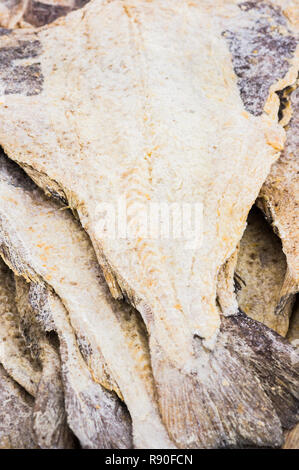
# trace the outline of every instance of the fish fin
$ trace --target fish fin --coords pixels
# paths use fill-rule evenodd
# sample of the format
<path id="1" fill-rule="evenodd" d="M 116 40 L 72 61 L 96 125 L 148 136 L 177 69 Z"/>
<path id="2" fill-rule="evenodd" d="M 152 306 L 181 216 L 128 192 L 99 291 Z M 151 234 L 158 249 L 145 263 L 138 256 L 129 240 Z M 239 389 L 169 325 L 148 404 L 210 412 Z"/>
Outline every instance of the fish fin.
<path id="1" fill-rule="evenodd" d="M 298 387 L 298 377 L 295 367 L 295 350 L 284 339 L 262 324 L 250 319 L 242 313 L 221 318 L 221 326 L 214 349 L 210 351 L 205 348 L 200 338 L 194 338 L 194 360 L 188 370 L 179 369 L 153 338 L 150 342 L 154 375 L 156 380 L 158 400 L 162 417 L 171 438 L 179 448 L 264 447 L 280 447 L 283 443 L 283 428 L 293 426 L 298 418 L 298 399 L 295 392 Z"/>
<path id="2" fill-rule="evenodd" d="M 299 352 L 288 341 L 273 330 L 261 323 L 250 318 L 242 312 L 237 313 L 239 314 L 227 318 L 225 328 L 235 337 L 235 331 L 238 335 L 238 343 L 235 341 L 235 349 L 239 352 L 240 356 L 256 374 L 261 382 L 265 392 L 270 399 L 277 414 L 281 422 L 283 428 L 288 429 L 292 428 L 299 420 Z"/>

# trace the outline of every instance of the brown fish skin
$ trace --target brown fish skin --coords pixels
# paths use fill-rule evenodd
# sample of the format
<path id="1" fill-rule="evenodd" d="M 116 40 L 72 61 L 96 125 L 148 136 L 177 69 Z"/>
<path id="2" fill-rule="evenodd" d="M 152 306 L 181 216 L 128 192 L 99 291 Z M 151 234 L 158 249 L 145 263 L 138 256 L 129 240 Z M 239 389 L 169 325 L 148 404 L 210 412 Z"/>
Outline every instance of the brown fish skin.
<path id="1" fill-rule="evenodd" d="M 275 79 L 265 106 L 268 111 L 256 117 L 245 111 L 237 86 L 226 41 L 222 34 L 230 25 L 226 17 L 238 18 L 240 11 L 233 1 L 229 7 L 221 1 L 219 17 L 210 20 L 215 5 L 209 0 L 183 8 L 184 28 L 180 29 L 182 10 L 172 2 L 134 2 L 129 7 L 118 1 L 109 3 L 95 2 L 57 22 L 50 28 L 43 28 L 33 38 L 41 43 L 32 60 L 35 71 L 15 69 L 13 57 L 19 40 L 27 51 L 33 39 L 28 32 L 2 35 L 9 70 L 2 71 L 5 105 L 1 114 L 0 140 L 7 154 L 18 162 L 46 191 L 63 197 L 76 212 L 90 236 L 111 291 L 117 299 L 124 294 L 141 313 L 149 331 L 153 370 L 157 386 L 161 413 L 171 436 L 179 446 L 198 447 L 236 446 L 240 443 L 277 446 L 282 438 L 279 420 L 262 388 L 259 395 L 268 420 L 265 427 L 261 410 L 251 409 L 253 433 L 249 437 L 242 418 L 235 407 L 235 420 L 224 430 L 220 416 L 205 421 L 208 412 L 203 405 L 203 396 L 209 392 L 203 378 L 207 372 L 200 369 L 200 356 L 205 357 L 205 348 L 214 349 L 221 320 L 216 304 L 216 281 L 219 270 L 236 248 L 245 227 L 246 216 L 269 170 L 283 144 L 284 130 L 277 125 L 278 99 L 274 91 L 293 83 L 297 68 L 289 62 L 288 74 L 281 80 Z M 202 249 L 198 255 L 180 256 L 177 244 L 144 243 L 108 242 L 97 235 L 98 205 L 106 196 L 113 203 L 123 194 L 129 207 L 134 201 L 145 202 L 152 196 L 176 198 L 178 194 L 176 180 L 182 185 L 181 201 L 204 202 L 204 213 L 209 219 Z M 243 408 L 249 409 L 254 392 L 245 393 L 247 383 L 241 380 Z M 193 336 L 203 338 L 199 358 L 194 348 Z M 212 381 L 221 382 L 221 368 L 215 369 Z M 33 109 L 30 122 L 26 116 L 29 102 Z M 180 415 L 173 416 L 178 403 L 183 403 Z M 210 423 L 209 431 L 198 425 L 198 421 Z M 170 379 L 177 385 L 177 396 L 169 385 Z M 282 51 L 287 59 L 291 58 L 293 49 Z M 138 214 L 133 220 L 139 229 L 142 223 Z M 179 86 L 175 93 L 169 92 L 171 86 Z M 171 67 L 165 77 L 165 62 Z M 108 51 L 112 56 L 102 56 L 102 51 Z M 224 125 L 224 116 L 232 120 Z M 74 41 L 74 27 L 79 40 Z M 190 93 L 190 83 L 197 83 Z M 160 178 L 165 171 L 163 187 Z M 205 34 L 197 35 L 204 26 Z M 231 394 L 238 393 L 232 385 Z M 50 53 L 53 43 L 56 53 Z M 181 102 L 172 96 L 185 98 Z M 232 177 L 237 168 L 238 178 Z M 215 402 L 222 399 L 214 395 Z M 197 381 L 200 385 L 195 393 Z"/>
<path id="2" fill-rule="evenodd" d="M 76 442 L 67 424 L 64 401 L 64 393 L 61 375 L 61 365 L 58 351 L 54 341 L 47 337 L 38 324 L 35 313 L 29 301 L 30 285 L 26 280 L 18 276 L 15 276 L 16 290 L 16 303 L 21 320 L 21 327 L 34 357 L 38 359 L 42 366 L 42 371 L 35 398 L 33 413 L 33 426 L 37 442 L 40 447 L 44 449 L 60 449 L 75 448 Z"/>
<path id="3" fill-rule="evenodd" d="M 8 375 L 0 363 L 0 449 L 34 449 L 38 448 L 35 438 L 32 426 L 32 418 L 33 398 L 28 394 L 15 382 Z"/>

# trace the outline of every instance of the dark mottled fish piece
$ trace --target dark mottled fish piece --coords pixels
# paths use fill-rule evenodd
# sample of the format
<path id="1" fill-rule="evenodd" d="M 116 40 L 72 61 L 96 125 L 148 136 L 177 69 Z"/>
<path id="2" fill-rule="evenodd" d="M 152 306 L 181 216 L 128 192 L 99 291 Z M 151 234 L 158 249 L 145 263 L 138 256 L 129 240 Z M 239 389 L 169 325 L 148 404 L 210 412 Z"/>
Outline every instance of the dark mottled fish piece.
<path id="1" fill-rule="evenodd" d="M 32 425 L 32 420 L 33 398 L 28 394 L 15 382 L 8 375 L 0 363 L 0 449 L 27 449 L 38 448 L 36 443 Z"/>
<path id="2" fill-rule="evenodd" d="M 294 295 L 290 295 L 288 301 L 284 303 L 284 308 L 281 308 L 281 304 L 285 301 L 282 298 L 282 291 L 287 271 L 287 265 L 285 256 L 283 252 L 279 238 L 275 235 L 259 210 L 255 208 L 249 215 L 247 227 L 241 240 L 235 272 L 235 281 L 237 284 L 237 298 L 239 306 L 248 316 L 263 323 L 283 336 L 287 333 L 289 325 L 289 318 L 291 313 L 294 300 Z"/>
<path id="3" fill-rule="evenodd" d="M 289 28 L 287 20 L 279 6 L 266 1 L 255 0 L 255 1 L 240 2 L 238 6 L 241 12 L 239 17 L 232 28 L 226 30 L 222 33 L 228 42 L 232 57 L 234 70 L 238 78 L 238 84 L 243 102 L 246 109 L 255 116 L 261 115 L 268 97 L 270 87 L 279 79 L 285 76 L 289 70 L 291 60 L 294 56 L 298 42 L 298 38 Z"/>
<path id="4" fill-rule="evenodd" d="M 282 247 L 287 259 L 288 269 L 288 275 L 283 290 L 286 302 L 290 294 L 298 291 L 299 283 L 299 193 L 298 191 L 299 179 L 299 89 L 295 85 L 294 90 L 290 90 L 289 99 L 289 103 L 290 107 L 289 112 L 291 116 L 289 122 L 286 126 L 286 133 L 287 137 L 285 147 L 278 161 L 272 166 L 271 171 L 264 184 L 260 192 L 257 203 L 264 212 L 267 218 L 282 241 Z"/>
<path id="5" fill-rule="evenodd" d="M 33 426 L 36 437 L 36 441 L 41 448 L 55 449 L 56 448 L 75 448 L 75 440 L 67 425 L 64 400 L 64 393 L 61 374 L 61 365 L 57 345 L 54 338 L 47 337 L 37 319 L 40 312 L 38 308 L 36 313 L 29 302 L 30 284 L 20 277 L 15 275 L 16 289 L 16 303 L 20 317 L 20 328 L 24 336 L 30 350 L 35 359 L 38 359 L 42 367 L 42 371 L 35 398 L 33 413 Z"/>

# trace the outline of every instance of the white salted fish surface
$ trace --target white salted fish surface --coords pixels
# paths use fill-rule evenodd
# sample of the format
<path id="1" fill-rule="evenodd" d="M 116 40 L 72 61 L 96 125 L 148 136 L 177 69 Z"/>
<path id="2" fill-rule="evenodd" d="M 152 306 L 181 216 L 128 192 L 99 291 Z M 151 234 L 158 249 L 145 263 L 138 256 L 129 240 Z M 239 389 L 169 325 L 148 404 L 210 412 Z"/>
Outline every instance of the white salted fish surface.
<path id="1" fill-rule="evenodd" d="M 244 230 L 248 212 L 284 142 L 285 133 L 277 118 L 279 101 L 275 92 L 293 83 L 297 76 L 296 43 L 278 6 L 260 7 L 259 2 L 211 1 L 191 2 L 163 0 L 152 1 L 95 1 L 51 25 L 35 31 L 2 32 L 0 44 L 2 61 L 1 73 L 0 142 L 8 156 L 23 166 L 33 179 L 49 193 L 66 201 L 77 213 L 92 242 L 112 294 L 117 298 L 124 296 L 141 312 L 149 334 L 152 364 L 162 417 L 173 440 L 181 447 L 208 447 L 244 445 L 281 445 L 280 421 L 254 367 L 248 371 L 237 366 L 242 355 L 238 348 L 226 358 L 231 370 L 238 369 L 237 377 L 229 371 L 224 383 L 230 383 L 230 391 L 224 399 L 221 373 L 225 375 L 222 353 L 224 333 L 220 329 L 220 311 L 216 305 L 217 275 L 221 267 L 235 250 Z M 200 248 L 186 249 L 185 242 L 172 237 L 166 240 L 144 237 L 144 208 L 150 202 L 156 202 L 203 205 L 202 240 Z M 121 197 L 124 201 L 134 237 L 112 238 L 99 233 L 100 203 L 108 203 L 116 207 Z M 272 67 L 267 67 L 263 77 L 268 86 L 262 87 L 246 62 L 260 61 L 270 49 Z M 252 408 L 252 397 L 258 395 L 263 406 L 258 410 Z M 256 102 L 254 88 L 262 93 L 262 104 Z M 257 327 L 262 346 L 265 338 Z M 246 320 L 237 314 L 238 325 Z M 271 344 L 281 339 L 271 335 Z M 239 413 L 239 400 L 240 396 L 243 413 Z"/>
<path id="2" fill-rule="evenodd" d="M 1 163 L 0 189 L 1 195 L 1 248 L 2 256 L 14 271 L 37 285 L 31 294 L 32 301 L 40 312 L 41 321 L 52 328 L 47 309 L 43 309 L 43 283 L 52 288 L 60 298 L 69 315 L 69 319 L 78 339 L 79 345 L 95 380 L 98 382 L 97 403 L 94 419 L 97 418 L 102 425 L 102 430 L 99 424 L 96 443 L 98 447 L 128 447 L 132 446 L 130 422 L 127 410 L 114 393 L 108 392 L 103 386 L 110 390 L 114 390 L 125 399 L 133 422 L 134 444 L 140 447 L 173 447 L 160 418 L 155 400 L 155 393 L 145 332 L 137 313 L 129 305 L 116 301 L 112 298 L 98 265 L 90 242 L 85 232 L 68 211 L 60 210 L 61 206 L 47 198 L 29 179 L 20 168 L 2 156 Z M 90 446 L 90 435 L 83 443 Z M 68 340 L 62 337 L 64 343 Z M 61 331 L 62 327 L 56 326 Z"/>

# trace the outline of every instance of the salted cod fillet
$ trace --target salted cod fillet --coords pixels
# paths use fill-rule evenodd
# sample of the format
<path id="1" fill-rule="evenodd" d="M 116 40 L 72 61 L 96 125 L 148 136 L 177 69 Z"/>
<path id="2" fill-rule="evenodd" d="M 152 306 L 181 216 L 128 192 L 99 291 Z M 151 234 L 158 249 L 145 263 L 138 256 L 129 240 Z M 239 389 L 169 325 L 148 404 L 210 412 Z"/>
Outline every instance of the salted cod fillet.
<path id="1" fill-rule="evenodd" d="M 35 441 L 31 420 L 32 416 L 33 398 L 22 389 L 7 373 L 0 363 L 0 414 L 1 418 L 0 423 L 0 449 L 25 449 L 36 448 L 38 447 Z"/>
<path id="2" fill-rule="evenodd" d="M 74 361 L 80 365 L 82 359 L 74 357 L 71 370 L 72 382 L 65 387 L 78 388 L 86 402 L 79 406 L 88 408 L 88 397 L 95 405 L 90 412 L 91 418 L 98 426 L 97 446 L 111 446 L 128 447 L 132 446 L 130 422 L 124 407 L 115 394 L 107 391 L 100 384 L 124 398 L 132 417 L 135 447 L 174 447 L 160 419 L 155 399 L 155 393 L 146 341 L 141 320 L 129 305 L 116 301 L 112 298 L 98 265 L 90 242 L 82 228 L 67 211 L 60 210 L 61 206 L 55 202 L 49 200 L 18 166 L 8 160 L 2 155 L 0 162 L 0 184 L 1 254 L 14 272 L 37 284 L 31 297 L 33 304 L 42 304 L 37 310 L 42 310 L 43 304 L 43 291 L 46 300 L 50 286 L 60 298 L 69 315 L 69 319 L 94 377 L 98 384 L 92 388 L 90 378 L 85 390 L 80 391 L 81 382 L 75 379 L 79 372 L 75 366 Z M 68 330 L 58 318 L 57 331 L 65 349 L 68 342 L 74 343 L 74 340 L 64 336 Z M 48 308 L 45 309 L 43 324 L 50 323 L 46 329 L 51 330 L 51 321 L 47 319 Z M 69 425 L 77 436 L 79 429 L 74 427 L 69 418 Z M 61 356 L 63 360 L 72 354 L 65 351 Z M 82 382 L 86 372 L 80 367 Z M 88 443 L 88 435 L 84 440 L 78 436 L 81 442 Z M 72 400 L 69 390 L 67 399 Z M 67 376 L 68 372 L 63 372 L 63 377 Z"/>
<path id="3" fill-rule="evenodd" d="M 243 103 L 236 74 L 233 69 L 234 55 L 233 39 L 240 33 L 242 41 L 259 34 L 254 27 L 265 14 L 256 9 L 240 9 L 236 2 L 214 1 L 191 2 L 155 1 L 96 1 L 53 24 L 32 33 L 26 31 L 2 32 L 0 44 L 3 64 L 0 75 L 3 90 L 0 111 L 0 142 L 8 156 L 17 161 L 46 192 L 66 202 L 78 215 L 92 242 L 110 290 L 115 298 L 125 297 L 141 313 L 149 333 L 151 356 L 161 415 L 171 437 L 180 447 L 213 447 L 246 445 L 279 446 L 282 440 L 280 419 L 284 426 L 292 426 L 297 405 L 292 393 L 296 381 L 293 360 L 294 351 L 279 338 L 240 314 L 221 320 L 216 303 L 217 272 L 236 248 L 245 227 L 247 215 L 270 168 L 283 146 L 284 130 L 277 122 L 279 101 L 275 91 L 295 82 L 298 67 L 294 61 L 296 42 L 291 35 L 276 33 L 283 46 L 274 55 L 276 67 L 272 85 L 259 114 Z M 185 241 L 174 239 L 149 239 L 144 236 L 144 206 L 150 202 L 203 204 L 202 244 L 199 249 L 186 249 Z M 104 202 L 116 208 L 121 197 L 125 201 L 128 223 L 132 236 L 112 239 L 98 232 Z M 256 346 L 241 335 L 244 327 L 253 329 L 261 350 L 266 345 L 272 352 L 267 356 L 274 374 L 274 386 L 256 364 Z M 281 350 L 284 366 L 281 370 L 277 356 Z M 232 349 L 225 347 L 231 333 Z M 283 377 L 283 390 L 275 381 Z M 259 408 L 251 405 L 258 400 Z"/>
<path id="4" fill-rule="evenodd" d="M 26 0 L 0 0 L 0 27 L 7 28 L 32 27 L 42 26 L 45 24 L 49 24 L 58 18 L 67 14 L 72 10 L 80 8 L 89 1 L 87 0 L 48 0 L 44 1 Z"/>
<path id="5" fill-rule="evenodd" d="M 235 273 L 235 283 L 237 287 L 237 291 L 236 295 L 240 309 L 249 316 L 254 319 L 263 323 L 284 337 L 288 333 L 289 319 L 295 298 L 296 297 L 291 295 L 283 310 L 281 307 L 281 293 L 287 269 L 286 259 L 281 247 L 280 239 L 275 235 L 259 210 L 256 208 L 250 212 L 247 222 L 247 226 L 240 243 L 240 247 L 237 258 Z"/>

